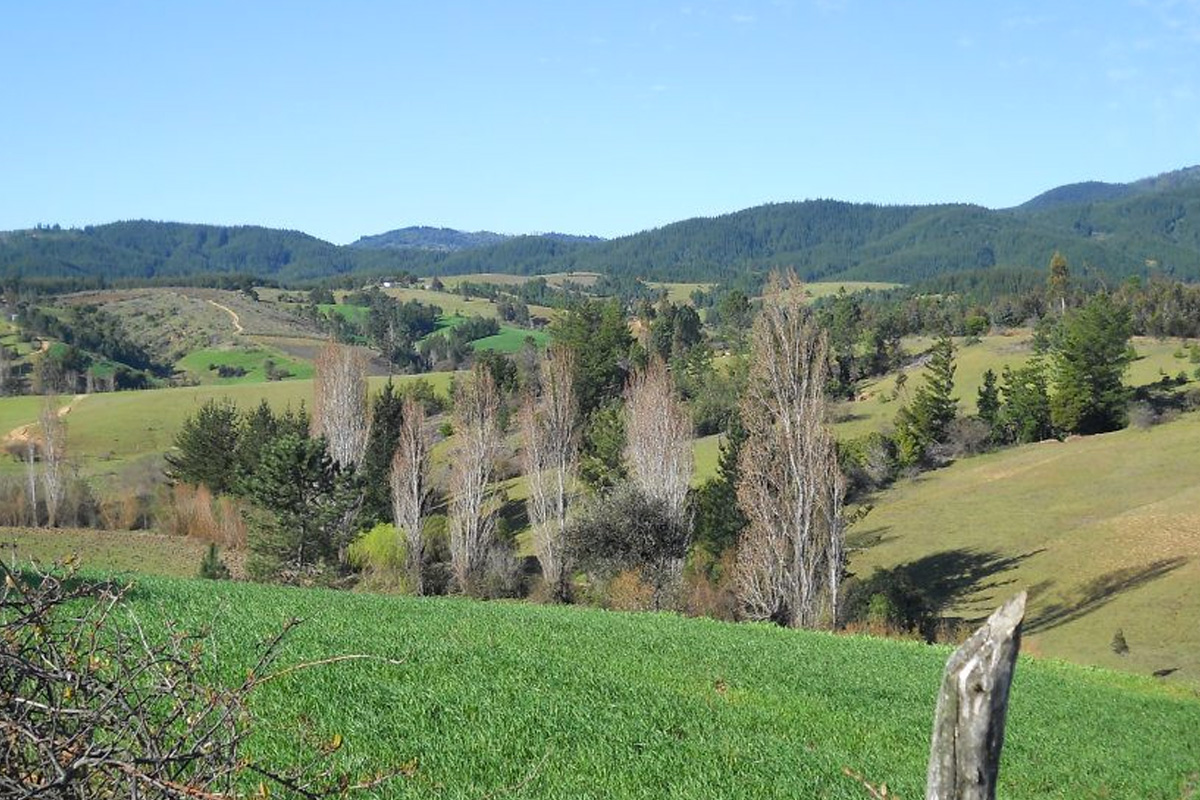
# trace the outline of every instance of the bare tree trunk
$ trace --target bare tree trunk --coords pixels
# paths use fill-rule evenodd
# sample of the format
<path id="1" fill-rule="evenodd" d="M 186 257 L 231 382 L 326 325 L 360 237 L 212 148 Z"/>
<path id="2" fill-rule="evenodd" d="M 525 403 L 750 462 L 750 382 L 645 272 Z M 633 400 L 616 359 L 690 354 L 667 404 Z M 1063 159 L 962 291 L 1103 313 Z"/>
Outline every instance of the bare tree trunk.
<path id="1" fill-rule="evenodd" d="M 7 393 L 11 371 L 11 358 L 8 348 L 0 344 L 0 397 Z"/>
<path id="2" fill-rule="evenodd" d="M 66 451 L 67 443 L 65 423 L 60 412 L 58 398 L 53 395 L 47 395 L 43 400 L 40 416 L 40 422 L 42 441 L 42 475 L 47 513 L 47 523 L 49 527 L 55 527 L 59 520 L 59 514 L 65 494 L 67 477 L 66 464 Z"/>
<path id="3" fill-rule="evenodd" d="M 366 357 L 360 349 L 331 342 L 323 347 L 315 360 L 314 403 L 312 422 L 314 435 L 325 437 L 331 458 L 343 466 L 357 465 L 365 452 L 369 430 L 367 372 Z"/>
<path id="4" fill-rule="evenodd" d="M 1002 605 L 948 660 L 938 698 L 933 729 L 926 795 L 927 800 L 994 800 L 1006 719 L 1008 696 L 1019 647 L 1027 593 L 1022 592 Z"/>
<path id="5" fill-rule="evenodd" d="M 423 542 L 422 533 L 427 500 L 429 493 L 430 440 L 426 429 L 426 417 L 423 402 L 411 397 L 405 397 L 402 409 L 402 422 L 392 463 L 391 483 L 395 524 L 405 538 L 407 570 L 412 593 L 419 595 L 424 593 L 422 569 L 423 559 Z"/>
<path id="6" fill-rule="evenodd" d="M 35 445 L 32 440 L 27 443 L 27 474 L 30 511 L 30 526 L 37 527 L 40 523 L 38 507 L 36 452 Z"/>
<path id="7" fill-rule="evenodd" d="M 456 391 L 452 416 L 453 436 L 450 449 L 450 488 L 449 521 L 451 569 L 459 590 L 465 593 L 471 591 L 474 579 L 487 559 L 495 526 L 495 503 L 488 490 L 501 444 L 498 422 L 499 399 L 490 371 L 477 364 L 471 380 L 460 384 Z"/>
<path id="8" fill-rule="evenodd" d="M 835 443 L 826 420 L 827 346 L 825 336 L 804 306 L 802 288 L 793 273 L 783 280 L 773 275 L 762 311 L 753 329 L 751 368 L 748 387 L 742 402 L 742 416 L 748 435 L 740 456 L 739 502 L 750 523 L 738 550 L 739 596 L 748 617 L 771 620 L 795 627 L 815 627 L 825 620 L 830 626 L 837 624 L 837 597 L 844 554 L 842 512 L 844 482 L 838 466 Z"/>
<path id="9" fill-rule="evenodd" d="M 539 396 L 528 395 L 521 409 L 520 418 L 524 441 L 524 470 L 529 482 L 529 497 L 526 503 L 531 524 L 534 550 L 541 566 L 544 581 L 554 597 L 565 600 L 567 575 L 565 531 L 568 511 L 574 497 L 578 458 L 577 436 L 577 406 L 574 395 L 572 379 L 574 368 L 572 352 L 564 347 L 555 347 L 548 350 L 541 364 L 541 392 Z"/>

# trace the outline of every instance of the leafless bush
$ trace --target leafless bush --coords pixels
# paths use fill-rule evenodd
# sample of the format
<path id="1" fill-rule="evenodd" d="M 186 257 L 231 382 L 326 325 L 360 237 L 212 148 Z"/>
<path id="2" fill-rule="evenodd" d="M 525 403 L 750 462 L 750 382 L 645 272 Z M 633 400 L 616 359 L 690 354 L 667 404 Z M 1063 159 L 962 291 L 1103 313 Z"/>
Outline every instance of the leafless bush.
<path id="1" fill-rule="evenodd" d="M 0 526 L 16 527 L 29 524 L 30 518 L 27 490 L 24 479 L 13 476 L 2 476 L 0 480 Z"/>
<path id="2" fill-rule="evenodd" d="M 295 620 L 260 647 L 253 667 L 231 688 L 206 681 L 206 632 L 189 633 L 167 623 L 165 638 L 153 639 L 123 603 L 127 587 L 78 580 L 72 573 L 36 572 L 27 578 L 0 564 L 0 742 L 0 797 L 92 798 L 131 797 L 215 800 L 233 796 L 238 775 L 248 771 L 291 795 L 309 798 L 343 795 L 347 789 L 373 787 L 388 777 L 381 775 L 362 781 L 335 774 L 328 757 L 340 744 L 340 738 L 329 744 L 304 768 L 279 770 L 247 760 L 240 750 L 248 732 L 247 700 L 256 687 L 302 668 L 368 656 L 351 655 L 277 668 L 278 653 Z"/>
<path id="3" fill-rule="evenodd" d="M 215 497 L 207 487 L 180 483 L 163 489 L 158 512 L 158 526 L 162 532 L 186 537 L 232 549 L 244 549 L 247 542 L 247 528 L 242 511 L 244 506 L 237 500 L 226 496 Z"/>

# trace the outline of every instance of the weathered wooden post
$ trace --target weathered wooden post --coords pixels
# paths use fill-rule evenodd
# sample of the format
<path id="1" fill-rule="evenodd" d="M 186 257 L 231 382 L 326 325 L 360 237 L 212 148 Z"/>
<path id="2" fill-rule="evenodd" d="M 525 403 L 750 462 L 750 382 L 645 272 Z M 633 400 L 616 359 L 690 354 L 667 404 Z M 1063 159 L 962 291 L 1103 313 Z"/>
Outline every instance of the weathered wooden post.
<path id="1" fill-rule="evenodd" d="M 926 792 L 926 800 L 994 800 L 1002 746 L 1009 691 L 1020 642 L 1021 625 L 1025 614 L 1026 592 L 1021 592 L 1001 606 L 948 660 L 938 698 L 934 722 Z"/>

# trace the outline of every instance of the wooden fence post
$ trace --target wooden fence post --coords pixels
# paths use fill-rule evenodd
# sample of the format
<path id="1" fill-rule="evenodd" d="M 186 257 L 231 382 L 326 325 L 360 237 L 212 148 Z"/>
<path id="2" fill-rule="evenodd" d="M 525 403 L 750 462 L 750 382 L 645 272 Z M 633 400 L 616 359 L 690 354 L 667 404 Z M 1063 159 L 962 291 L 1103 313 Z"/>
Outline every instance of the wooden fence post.
<path id="1" fill-rule="evenodd" d="M 1020 642 L 1021 625 L 1025 614 L 1026 593 L 1022 592 L 1003 604 L 948 660 L 937 701 L 927 779 L 926 800 L 994 800 L 1002 746 L 1009 691 Z"/>

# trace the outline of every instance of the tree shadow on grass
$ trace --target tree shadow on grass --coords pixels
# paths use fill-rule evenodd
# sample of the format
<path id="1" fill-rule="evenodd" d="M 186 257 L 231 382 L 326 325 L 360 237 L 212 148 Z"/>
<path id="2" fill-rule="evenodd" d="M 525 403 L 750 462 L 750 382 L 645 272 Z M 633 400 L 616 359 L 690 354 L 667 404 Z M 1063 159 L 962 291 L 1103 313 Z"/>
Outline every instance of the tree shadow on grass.
<path id="1" fill-rule="evenodd" d="M 1044 632 L 1076 620 L 1101 608 L 1121 594 L 1138 588 L 1166 575 L 1187 563 L 1187 558 L 1182 557 L 1157 560 L 1141 566 L 1111 571 L 1083 584 L 1072 599 L 1046 605 L 1026 621 L 1024 631 L 1028 634 Z"/>
<path id="2" fill-rule="evenodd" d="M 875 596 L 882 595 L 886 598 L 889 615 L 893 623 L 908 629 L 918 631 L 927 638 L 933 637 L 939 624 L 945 621 L 956 622 L 944 616 L 947 610 L 963 602 L 998 604 L 991 591 L 1014 583 L 1014 578 L 999 578 L 1042 550 L 1012 556 L 993 551 L 956 549 L 943 551 L 888 569 L 877 569 L 870 577 L 855 581 L 847 590 L 847 610 L 851 618 L 865 618 Z"/>

